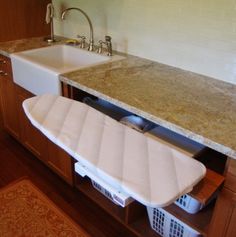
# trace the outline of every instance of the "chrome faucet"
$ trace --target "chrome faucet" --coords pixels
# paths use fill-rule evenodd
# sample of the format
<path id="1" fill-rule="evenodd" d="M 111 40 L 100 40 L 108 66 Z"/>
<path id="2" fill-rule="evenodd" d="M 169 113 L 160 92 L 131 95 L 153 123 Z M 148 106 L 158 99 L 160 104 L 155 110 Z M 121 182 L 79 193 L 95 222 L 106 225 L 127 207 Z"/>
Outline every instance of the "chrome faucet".
<path id="1" fill-rule="evenodd" d="M 54 25 L 53 21 L 54 15 L 54 8 L 52 3 L 49 3 L 47 6 L 46 18 L 45 20 L 48 25 L 50 22 L 50 37 L 45 37 L 47 38 L 43 39 L 49 43 L 52 43 L 56 41 L 55 39 L 54 32 Z"/>
<path id="2" fill-rule="evenodd" d="M 88 49 L 89 51 L 93 51 L 94 49 L 94 43 L 93 28 L 91 21 L 87 14 L 82 10 L 79 8 L 68 8 L 64 10 L 61 15 L 61 19 L 63 20 L 65 19 L 65 15 L 68 11 L 72 10 L 76 10 L 80 12 L 84 15 L 88 22 L 89 23 L 90 31 L 89 45 Z"/>
<path id="3" fill-rule="evenodd" d="M 112 56 L 112 48 L 111 37 L 109 36 L 105 36 L 105 42 L 101 40 L 99 42 L 99 46 L 97 51 L 98 53 L 102 53 L 103 47 L 102 47 L 104 43 L 107 47 L 107 54 L 108 56 Z"/>

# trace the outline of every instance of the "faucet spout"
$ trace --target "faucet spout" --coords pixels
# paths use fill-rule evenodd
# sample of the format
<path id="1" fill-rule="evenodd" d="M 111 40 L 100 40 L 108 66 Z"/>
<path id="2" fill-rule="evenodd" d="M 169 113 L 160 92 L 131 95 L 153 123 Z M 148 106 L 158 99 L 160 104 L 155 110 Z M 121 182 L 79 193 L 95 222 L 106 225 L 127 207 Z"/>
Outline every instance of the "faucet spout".
<path id="1" fill-rule="evenodd" d="M 90 31 L 89 44 L 88 50 L 91 51 L 95 50 L 94 49 L 94 40 L 93 27 L 91 21 L 89 17 L 82 9 L 78 8 L 77 8 L 71 7 L 73 8 L 68 8 L 63 11 L 61 15 L 61 19 L 63 20 L 65 19 L 65 15 L 66 15 L 68 11 L 72 10 L 76 10 L 83 14 L 87 20 L 89 24 Z"/>

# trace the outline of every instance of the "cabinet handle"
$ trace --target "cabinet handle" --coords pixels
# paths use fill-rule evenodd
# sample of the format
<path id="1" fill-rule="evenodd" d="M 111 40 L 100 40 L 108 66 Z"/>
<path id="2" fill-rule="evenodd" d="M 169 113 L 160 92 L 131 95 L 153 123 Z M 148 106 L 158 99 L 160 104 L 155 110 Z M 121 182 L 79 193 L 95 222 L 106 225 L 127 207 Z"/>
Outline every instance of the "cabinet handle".
<path id="1" fill-rule="evenodd" d="M 0 70 L 0 76 L 8 76 L 8 73 L 3 71 L 4 70 Z"/>
<path id="2" fill-rule="evenodd" d="M 6 60 L 2 59 L 0 59 L 0 63 L 2 64 L 6 64 Z"/>

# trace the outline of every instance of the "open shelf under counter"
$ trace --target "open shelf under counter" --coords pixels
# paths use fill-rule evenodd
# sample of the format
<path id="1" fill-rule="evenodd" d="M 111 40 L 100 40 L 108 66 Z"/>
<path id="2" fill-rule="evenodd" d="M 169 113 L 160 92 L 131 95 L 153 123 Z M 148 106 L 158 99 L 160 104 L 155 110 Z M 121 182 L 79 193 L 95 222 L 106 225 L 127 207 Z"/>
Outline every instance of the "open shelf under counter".
<path id="1" fill-rule="evenodd" d="M 113 203 L 112 201 L 107 198 L 93 187 L 90 179 L 88 178 L 82 178 L 78 175 L 76 175 L 75 180 L 75 185 L 77 189 L 78 189 L 91 199 L 106 211 L 112 215 L 115 219 L 124 223 L 129 223 L 138 218 L 145 212 L 145 208 L 142 205 L 135 201 L 132 202 L 125 207 L 122 207 Z"/>
<path id="2" fill-rule="evenodd" d="M 153 231 L 150 225 L 146 209 L 146 207 L 139 203 L 135 201 L 124 208 L 118 206 L 108 199 L 93 187 L 89 178 L 81 178 L 77 174 L 75 178 L 76 188 L 79 190 L 118 221 L 123 224 L 136 235 L 142 237 L 159 237 L 160 235 Z M 208 229 L 212 216 L 214 209 L 214 202 L 196 214 L 190 214 L 173 204 L 165 208 L 164 209 L 174 216 L 188 225 L 197 231 L 204 236 L 207 236 Z"/>
<path id="3" fill-rule="evenodd" d="M 82 178 L 76 175 L 75 180 L 75 187 L 79 190 L 98 205 L 107 212 L 114 218 L 118 221 L 123 224 L 131 231 L 136 235 L 140 237 L 160 237 L 157 233 L 151 229 L 146 211 L 146 207 L 142 205 L 135 201 L 131 203 L 127 206 L 123 208 L 115 204 L 103 195 L 92 186 L 90 179 L 86 178 Z"/>

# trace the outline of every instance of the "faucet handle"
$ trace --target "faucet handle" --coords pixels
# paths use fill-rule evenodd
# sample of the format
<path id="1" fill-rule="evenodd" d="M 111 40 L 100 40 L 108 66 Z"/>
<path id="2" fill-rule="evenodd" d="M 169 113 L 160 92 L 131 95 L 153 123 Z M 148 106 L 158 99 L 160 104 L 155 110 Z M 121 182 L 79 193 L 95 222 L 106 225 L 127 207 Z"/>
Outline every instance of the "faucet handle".
<path id="1" fill-rule="evenodd" d="M 105 36 L 105 41 L 107 42 L 111 42 L 111 38 L 112 40 L 111 36 L 107 36 L 109 35 Z"/>
<path id="2" fill-rule="evenodd" d="M 112 40 L 111 36 L 105 36 L 106 46 L 107 44 L 107 49 L 108 53 L 107 54 L 108 56 L 112 56 L 112 45 L 111 38 Z"/>
<path id="3" fill-rule="evenodd" d="M 98 46 L 97 53 L 101 54 L 103 50 L 103 43 L 105 43 L 101 40 L 98 41 Z"/>
<path id="4" fill-rule="evenodd" d="M 108 56 L 112 56 L 112 48 L 111 37 L 109 36 L 105 36 L 105 42 L 101 40 L 99 40 L 98 44 L 99 44 L 98 46 L 97 53 L 100 53 L 101 54 L 103 50 L 103 44 L 106 45 L 107 49 L 107 54 Z"/>
<path id="5" fill-rule="evenodd" d="M 80 48 L 85 48 L 85 45 L 86 41 L 85 43 L 86 37 L 84 36 L 77 35 L 77 38 L 81 39 L 80 44 Z"/>

